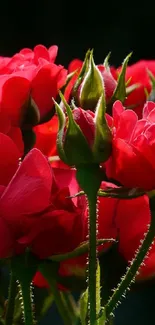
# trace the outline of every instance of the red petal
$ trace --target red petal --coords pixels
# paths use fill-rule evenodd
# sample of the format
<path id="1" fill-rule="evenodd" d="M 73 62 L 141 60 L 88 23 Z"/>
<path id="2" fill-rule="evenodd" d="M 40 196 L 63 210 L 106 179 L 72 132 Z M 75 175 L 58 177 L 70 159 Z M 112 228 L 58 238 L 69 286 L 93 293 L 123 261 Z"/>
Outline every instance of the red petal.
<path id="1" fill-rule="evenodd" d="M 38 106 L 40 111 L 41 118 L 52 109 L 53 105 L 52 97 L 55 98 L 58 92 L 57 84 L 58 82 L 58 75 L 60 71 L 61 68 L 60 68 L 54 64 L 50 63 L 52 64 L 44 64 L 39 70 L 35 78 L 33 79 L 32 84 L 32 96 L 35 102 Z"/>
<path id="2" fill-rule="evenodd" d="M 29 95 L 30 83 L 28 79 L 22 77 L 14 76 L 8 76 L 7 78 L 3 77 L 0 77 L 0 106 L 2 111 L 7 113 L 10 117 L 14 125 L 19 125 L 22 111 L 21 110 Z"/>
<path id="3" fill-rule="evenodd" d="M 8 136 L 13 140 L 20 152 L 21 156 L 23 156 L 24 150 L 24 145 L 22 137 L 22 134 L 20 128 L 16 127 L 11 127 L 9 133 L 8 131 Z"/>
<path id="4" fill-rule="evenodd" d="M 131 110 L 126 110 L 120 115 L 119 120 L 117 125 L 116 136 L 117 138 L 121 138 L 127 142 L 130 142 L 131 137 L 136 125 L 138 118 L 135 112 Z"/>
<path id="5" fill-rule="evenodd" d="M 48 61 L 50 61 L 50 56 L 48 51 L 46 47 L 42 45 L 38 45 L 34 47 L 34 61 L 37 65 L 38 64 L 38 60 L 39 58 L 43 58 L 47 60 Z"/>
<path id="6" fill-rule="evenodd" d="M 34 130 L 36 134 L 36 140 L 35 147 L 42 151 L 42 153 L 48 156 L 52 156 L 56 155 L 56 143 L 58 128 L 58 120 L 57 116 L 54 116 L 49 122 L 42 124 L 39 125 L 34 128 Z"/>
<path id="7" fill-rule="evenodd" d="M 117 211 L 116 221 L 118 229 L 119 241 L 119 247 L 120 251 L 128 261 L 131 261 L 134 256 L 136 251 L 140 244 L 140 240 L 144 239 L 144 233 L 146 233 L 150 222 L 150 217 L 149 200 L 147 196 L 144 196 L 139 198 L 130 200 L 119 200 Z"/>
<path id="8" fill-rule="evenodd" d="M 37 272 L 34 278 L 33 279 L 33 283 L 34 285 L 39 287 L 42 288 L 42 287 L 49 288 L 49 285 L 47 281 L 40 272 Z"/>
<path id="9" fill-rule="evenodd" d="M 39 150 L 33 149 L 27 155 L 6 189 L 1 198 L 1 206 L 0 204 L 1 214 L 12 224 L 17 228 L 18 222 L 21 227 L 20 221 L 23 215 L 31 215 L 35 214 L 48 207 L 50 203 L 52 182 L 53 178 L 51 169 L 46 159 Z"/>
<path id="10" fill-rule="evenodd" d="M 148 189 L 153 186 L 154 182 L 155 184 L 154 172 L 151 167 L 150 163 L 145 159 L 147 158 L 141 156 L 139 151 L 135 150 L 136 149 L 130 146 L 127 143 L 121 139 L 116 139 L 113 143 L 113 148 L 112 161 L 111 172 L 108 170 L 109 173 L 108 176 L 114 178 L 123 184 L 124 186 L 129 187 L 139 187 L 144 189 Z"/>
<path id="11" fill-rule="evenodd" d="M 20 157 L 20 153 L 13 141 L 12 141 L 10 137 L 1 133 L 0 134 L 0 185 L 7 185 L 16 171 L 18 167 L 18 161 Z"/>
<path id="12" fill-rule="evenodd" d="M 55 254 L 59 254 L 69 252 L 76 248 L 83 240 L 83 235 L 84 221 L 79 214 L 71 212 L 71 213 L 66 210 L 58 210 L 51 213 L 49 213 L 42 218 L 38 218 L 38 222 L 36 226 L 38 229 L 32 229 L 32 237 L 27 236 L 27 240 L 31 242 L 33 235 L 34 237 L 33 241 L 31 245 L 32 252 L 37 255 L 41 258 L 45 258 Z M 37 230 L 39 231 L 37 235 Z"/>
<path id="13" fill-rule="evenodd" d="M 78 59 L 75 59 L 71 61 L 68 67 L 68 71 L 69 73 L 73 72 L 78 69 L 78 70 L 81 69 L 81 68 L 83 64 L 83 62 L 82 61 Z"/>
<path id="14" fill-rule="evenodd" d="M 58 46 L 54 45 L 50 47 L 48 51 L 49 53 L 50 58 L 50 62 L 54 62 L 56 58 L 58 50 Z"/>

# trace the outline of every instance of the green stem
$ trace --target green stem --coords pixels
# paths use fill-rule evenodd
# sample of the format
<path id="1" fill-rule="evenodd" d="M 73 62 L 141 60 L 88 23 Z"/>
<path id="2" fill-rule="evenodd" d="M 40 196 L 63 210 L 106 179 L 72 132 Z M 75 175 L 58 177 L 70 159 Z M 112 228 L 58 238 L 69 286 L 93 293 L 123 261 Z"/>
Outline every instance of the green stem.
<path id="1" fill-rule="evenodd" d="M 72 325 L 72 321 L 63 296 L 57 287 L 57 283 L 55 279 L 55 274 L 53 273 L 52 275 L 52 267 L 51 269 L 49 264 L 44 263 L 40 265 L 40 270 L 43 275 L 47 280 L 49 284 L 51 291 L 54 297 L 55 302 L 58 310 L 62 318 L 65 325 Z"/>
<path id="2" fill-rule="evenodd" d="M 21 293 L 22 295 L 23 305 L 24 323 L 24 325 L 32 325 L 36 324 L 33 313 L 32 308 L 32 301 L 31 284 L 27 285 L 27 283 L 23 282 L 24 283 L 20 283 Z"/>
<path id="3" fill-rule="evenodd" d="M 5 325 L 9 325 L 13 324 L 14 310 L 15 304 L 15 300 L 17 289 L 16 279 L 14 275 L 13 275 L 11 271 L 10 283 L 9 292 L 9 293 L 7 306 L 5 320 Z"/>
<path id="4" fill-rule="evenodd" d="M 130 285 L 134 279 L 138 270 L 146 255 L 154 239 L 155 235 L 155 218 L 153 217 L 152 217 L 150 226 L 148 231 L 144 239 L 142 244 L 139 249 L 136 255 L 126 273 L 122 280 L 118 286 L 109 300 L 105 307 L 106 309 L 106 316 L 109 317 L 112 313 L 115 308 L 120 300 L 123 294 L 125 294 L 127 289 Z"/>
<path id="5" fill-rule="evenodd" d="M 89 311 L 88 315 L 89 319 L 89 325 L 96 325 L 96 273 L 97 261 L 96 246 L 97 242 L 96 235 L 96 216 L 97 194 L 101 183 L 102 177 L 100 168 L 98 164 L 91 165 L 81 166 L 77 169 L 76 177 L 79 184 L 81 188 L 85 193 L 87 195 L 89 208 L 89 248 L 88 279 L 88 303 Z"/>
<path id="6" fill-rule="evenodd" d="M 69 313 L 69 309 L 68 311 L 65 301 L 65 300 L 61 292 L 58 290 L 56 281 L 54 280 L 56 279 L 51 279 L 50 282 L 51 289 L 54 297 L 55 302 L 57 306 L 59 312 L 63 320 L 65 325 L 71 325 L 72 323 Z"/>
<path id="7" fill-rule="evenodd" d="M 88 278 L 88 286 L 89 284 L 88 291 L 88 300 L 89 311 L 90 325 L 94 325 L 96 321 L 96 273 L 97 259 L 96 246 L 97 242 L 96 235 L 96 212 L 97 196 L 95 195 L 89 195 L 88 197 L 89 211 L 89 264 L 88 269 L 89 267 Z"/>
<path id="8" fill-rule="evenodd" d="M 68 311 L 72 320 L 73 324 L 76 324 L 78 317 L 78 309 L 75 302 L 73 297 L 72 296 L 69 292 L 63 292 L 61 293 L 64 298 Z"/>

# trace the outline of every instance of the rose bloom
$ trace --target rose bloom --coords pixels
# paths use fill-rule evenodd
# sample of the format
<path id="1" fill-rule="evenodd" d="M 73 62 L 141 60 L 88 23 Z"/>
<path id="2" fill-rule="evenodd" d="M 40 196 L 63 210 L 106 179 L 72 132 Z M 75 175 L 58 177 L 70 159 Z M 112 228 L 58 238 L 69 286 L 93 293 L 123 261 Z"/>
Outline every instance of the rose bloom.
<path id="1" fill-rule="evenodd" d="M 52 46 L 48 49 L 42 45 L 37 45 L 33 50 L 26 48 L 22 50 L 11 58 L 0 58 L 0 110 L 7 113 L 10 117 L 14 125 L 18 125 L 22 122 L 23 116 L 25 113 L 24 109 L 30 95 L 35 102 L 39 110 L 41 120 L 52 110 L 53 106 L 52 97 L 56 98 L 58 91 L 66 82 L 67 71 L 61 65 L 57 65 L 54 63 L 58 50 L 57 46 Z"/>
<path id="2" fill-rule="evenodd" d="M 144 104 L 146 101 L 146 95 L 145 88 L 150 95 L 151 89 L 151 83 L 150 78 L 148 72 L 149 69 L 155 77 L 155 61 L 153 60 L 140 60 L 132 65 L 128 66 L 126 72 L 126 81 L 130 80 L 128 86 L 133 86 L 131 85 L 137 84 L 138 87 L 128 95 L 127 99 L 125 100 L 124 105 L 126 107 L 131 107 L 137 114 L 139 118 L 142 118 L 142 112 Z M 119 67 L 118 72 L 120 69 Z"/>
<path id="3" fill-rule="evenodd" d="M 116 180 L 126 187 L 133 188 L 138 187 L 144 190 L 150 190 L 155 189 L 155 163 L 154 159 L 155 153 L 155 103 L 151 102 L 148 102 L 144 105 L 142 119 L 138 120 L 138 116 L 135 112 L 131 110 L 125 109 L 120 101 L 116 101 L 113 106 L 113 113 L 112 118 L 107 115 L 108 122 L 111 126 L 113 135 L 112 146 L 112 156 L 106 164 L 106 169 L 108 177 Z"/>
<path id="4" fill-rule="evenodd" d="M 5 175 L 8 179 L 12 172 L 13 166 L 6 164 L 11 161 L 4 161 L 3 172 L 0 173 L 0 202 L 0 234 L 1 238 L 0 247 L 0 258 L 6 258 L 18 254 L 23 253 L 28 246 L 34 255 L 36 255 L 40 258 L 45 258 L 55 254 L 61 254 L 75 249 L 83 240 L 86 205 L 82 203 L 83 198 L 73 198 L 75 199 L 66 198 L 78 191 L 78 186 L 75 180 L 75 170 L 52 169 L 47 160 L 38 149 L 33 149 L 26 156 L 8 183 L 4 181 Z M 4 173 L 4 169 L 7 165 L 6 176 Z M 13 159 L 17 160 L 14 153 Z M 9 170 L 11 167 L 11 173 Z"/>
<path id="5" fill-rule="evenodd" d="M 151 218 L 149 203 L 149 199 L 147 195 L 145 195 L 138 198 L 127 200 L 100 197 L 99 206 L 98 220 L 98 224 L 99 238 L 104 238 L 105 229 L 109 229 L 108 237 L 111 232 L 111 238 L 118 238 L 118 246 L 119 252 L 125 259 L 129 264 L 135 256 L 136 252 L 141 244 L 141 242 L 144 238 L 149 226 Z M 136 277 L 137 280 L 141 280 L 149 278 L 155 275 L 155 245 L 152 245 L 146 260 L 143 261 L 146 263 L 139 268 L 139 272 Z M 110 183 L 102 182 L 102 189 L 118 187 Z"/>

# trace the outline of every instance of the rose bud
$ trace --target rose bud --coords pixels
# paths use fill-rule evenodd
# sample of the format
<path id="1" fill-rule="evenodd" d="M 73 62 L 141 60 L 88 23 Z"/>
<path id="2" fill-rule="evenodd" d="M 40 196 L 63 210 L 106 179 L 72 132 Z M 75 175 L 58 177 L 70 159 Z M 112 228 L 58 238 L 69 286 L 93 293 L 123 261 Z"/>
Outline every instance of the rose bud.
<path id="1" fill-rule="evenodd" d="M 106 57 L 103 64 L 95 65 L 93 58 L 92 51 L 89 50 L 86 54 L 84 62 L 76 59 L 71 62 L 69 66 L 69 72 L 75 73 L 69 84 L 66 88 L 64 96 L 68 103 L 70 103 L 72 99 L 75 101 L 76 106 L 80 107 L 85 110 L 89 109 L 95 111 L 96 106 L 104 87 L 106 106 L 107 104 L 107 112 L 111 113 L 112 106 L 115 101 L 119 99 L 123 103 L 129 94 L 133 92 L 138 85 L 133 85 L 129 88 L 125 78 L 127 66 L 131 53 L 126 57 L 119 72 L 114 68 L 109 66 L 109 62 L 108 62 L 110 54 Z"/>
<path id="2" fill-rule="evenodd" d="M 78 108 L 74 106 L 72 111 L 62 95 L 60 95 L 66 110 L 66 116 L 65 114 L 60 106 L 55 102 L 58 116 L 59 120 L 59 130 L 57 138 L 57 147 L 59 155 L 62 161 L 69 165 L 74 166 L 78 166 L 82 164 L 99 163 L 105 161 L 109 158 L 111 151 L 111 132 L 107 124 L 105 116 L 105 109 L 106 109 L 104 93 L 102 92 L 96 108 L 96 112 L 94 113 L 89 110 L 85 111 L 79 107 Z"/>

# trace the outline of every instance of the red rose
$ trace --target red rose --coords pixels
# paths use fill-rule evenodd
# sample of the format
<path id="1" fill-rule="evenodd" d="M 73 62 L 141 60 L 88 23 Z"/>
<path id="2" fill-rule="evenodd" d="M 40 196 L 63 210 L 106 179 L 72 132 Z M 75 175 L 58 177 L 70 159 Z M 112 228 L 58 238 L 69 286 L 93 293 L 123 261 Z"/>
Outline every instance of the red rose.
<path id="1" fill-rule="evenodd" d="M 86 206 L 80 203 L 82 198 L 68 199 L 65 198 L 78 191 L 78 186 L 75 180 L 75 171 L 71 170 L 51 169 L 47 159 L 37 149 L 33 149 L 25 158 L 10 182 L 6 187 L 0 187 L 0 216 L 0 234 L 1 238 L 0 249 L 0 257 L 3 258 L 23 252 L 28 246 L 34 254 L 41 258 L 45 258 L 52 255 L 71 251 L 83 241 L 84 218 Z"/>
<path id="2" fill-rule="evenodd" d="M 98 224 L 99 238 L 118 238 L 119 244 L 119 251 L 129 263 L 134 257 L 137 250 L 141 244 L 141 240 L 143 240 L 149 226 L 151 218 L 149 204 L 149 199 L 146 195 L 144 196 L 130 200 L 122 200 L 100 197 L 98 208 L 99 209 L 98 218 Z M 139 270 L 139 274 L 137 275 L 137 279 L 142 279 L 150 277 L 155 274 L 155 245 L 153 245 L 145 262 L 145 265 L 141 266 Z M 107 187 L 117 187 L 110 183 L 103 182 L 101 187 L 105 189 Z"/>
<path id="3" fill-rule="evenodd" d="M 155 103 L 151 102 L 147 102 L 144 107 L 143 112 L 143 118 L 139 121 L 135 112 L 131 110 L 125 110 L 121 102 L 116 101 L 113 106 L 113 118 L 111 119 L 113 136 L 112 145 L 112 156 L 107 164 L 107 175 L 111 178 L 118 180 L 121 184 L 127 187 L 137 187 L 141 188 L 145 190 L 150 190 L 155 188 L 155 164 L 154 160 L 155 150 Z"/>
<path id="4" fill-rule="evenodd" d="M 10 59 L 6 58 L 0 60 L 0 110 L 8 113 L 11 118 L 13 123 L 17 126 L 21 121 L 23 112 L 22 109 L 29 97 L 31 95 L 39 109 L 40 114 L 40 118 L 42 118 L 52 109 L 53 105 L 52 97 L 56 98 L 58 91 L 64 84 L 66 80 L 67 72 L 63 67 L 54 63 L 57 52 L 57 46 L 51 46 L 48 51 L 43 45 L 39 45 L 34 48 L 34 51 L 28 49 L 24 49 Z"/>
<path id="5" fill-rule="evenodd" d="M 155 60 L 145 61 L 146 60 L 142 60 L 132 65 L 127 67 L 126 74 L 126 81 L 130 80 L 128 86 L 133 86 L 131 85 L 137 84 L 138 86 L 127 98 L 124 104 L 125 107 L 131 106 L 140 118 L 142 117 L 142 112 L 143 106 L 146 101 L 146 97 L 145 88 L 149 94 L 151 90 L 151 84 L 147 69 L 151 71 L 154 76 L 155 74 Z"/>

